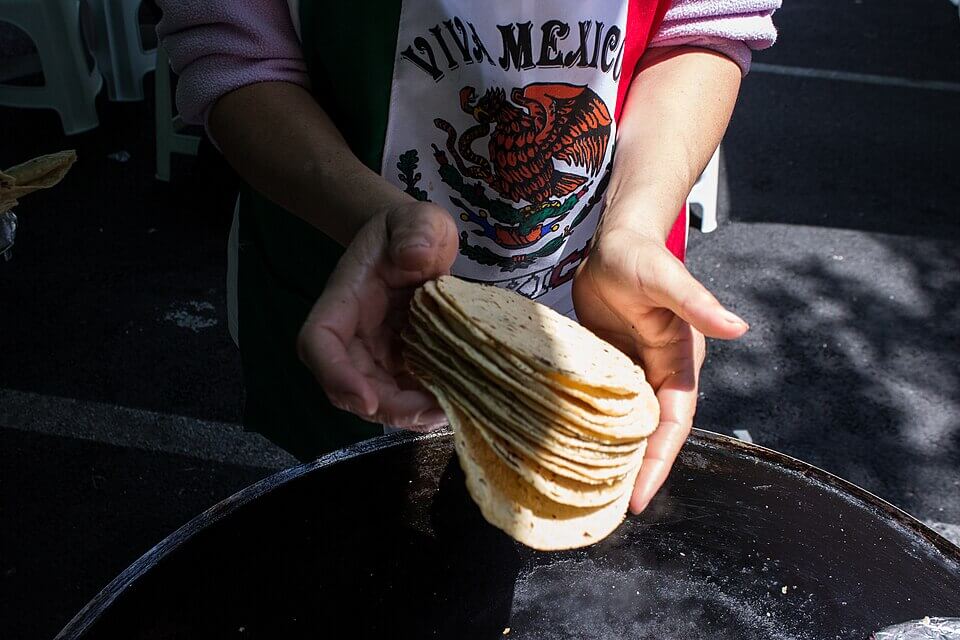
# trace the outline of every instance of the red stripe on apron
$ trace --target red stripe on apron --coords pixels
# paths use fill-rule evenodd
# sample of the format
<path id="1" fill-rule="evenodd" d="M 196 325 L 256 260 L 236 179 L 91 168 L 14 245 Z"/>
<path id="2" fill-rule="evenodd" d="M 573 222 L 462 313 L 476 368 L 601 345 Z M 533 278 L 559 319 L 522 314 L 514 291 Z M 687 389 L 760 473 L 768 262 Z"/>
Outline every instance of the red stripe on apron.
<path id="1" fill-rule="evenodd" d="M 672 2 L 664 0 L 634 0 L 629 4 L 626 22 L 626 39 L 624 47 L 622 72 L 614 115 L 615 119 L 619 122 L 619 118 L 630 84 L 637 70 L 637 65 L 653 36 L 659 28 L 665 14 Z M 667 248 L 681 261 L 685 260 L 686 233 L 688 222 L 687 208 L 685 204 L 679 213 L 666 241 Z M 643 23 L 649 19 L 650 11 L 655 14 L 648 30 L 643 32 Z"/>

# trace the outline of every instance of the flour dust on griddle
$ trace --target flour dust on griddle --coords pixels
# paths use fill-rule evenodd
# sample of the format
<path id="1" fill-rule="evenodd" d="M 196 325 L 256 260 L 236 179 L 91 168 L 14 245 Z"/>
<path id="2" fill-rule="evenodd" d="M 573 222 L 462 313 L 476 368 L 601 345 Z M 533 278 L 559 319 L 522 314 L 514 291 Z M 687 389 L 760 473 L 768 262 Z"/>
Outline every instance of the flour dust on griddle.
<path id="1" fill-rule="evenodd" d="M 629 638 L 633 640 L 675 638 L 687 640 L 815 640 L 813 636 L 789 633 L 788 629 L 802 627 L 784 620 L 784 607 L 773 602 L 725 591 L 717 584 L 673 571 L 665 572 L 641 568 L 625 570 L 603 566 L 589 558 L 574 558 L 536 567 L 517 578 L 511 615 L 512 637 L 541 640 L 556 640 L 570 638 Z"/>

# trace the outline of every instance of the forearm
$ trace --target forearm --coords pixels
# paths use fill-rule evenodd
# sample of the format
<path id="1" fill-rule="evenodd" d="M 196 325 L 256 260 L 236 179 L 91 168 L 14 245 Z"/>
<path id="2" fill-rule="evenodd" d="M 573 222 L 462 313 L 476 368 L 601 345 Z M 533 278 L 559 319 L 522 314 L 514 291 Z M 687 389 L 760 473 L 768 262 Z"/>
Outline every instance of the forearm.
<path id="1" fill-rule="evenodd" d="M 741 70 L 732 60 L 715 52 L 685 47 L 651 49 L 641 60 L 639 72 L 633 80 L 620 118 L 617 145 L 610 185 L 607 191 L 603 229 L 628 228 L 661 241 L 666 238 L 687 195 L 719 144 L 728 124 L 740 86 Z"/>
<path id="2" fill-rule="evenodd" d="M 246 86 L 225 95 L 217 101 L 210 113 L 209 127 L 225 157 L 244 180 L 267 197 L 322 231 L 345 246 L 369 218 L 387 207 L 410 201 L 410 197 L 364 165 L 352 152 L 334 124 L 308 91 L 297 85 L 279 82 L 266 82 Z"/>

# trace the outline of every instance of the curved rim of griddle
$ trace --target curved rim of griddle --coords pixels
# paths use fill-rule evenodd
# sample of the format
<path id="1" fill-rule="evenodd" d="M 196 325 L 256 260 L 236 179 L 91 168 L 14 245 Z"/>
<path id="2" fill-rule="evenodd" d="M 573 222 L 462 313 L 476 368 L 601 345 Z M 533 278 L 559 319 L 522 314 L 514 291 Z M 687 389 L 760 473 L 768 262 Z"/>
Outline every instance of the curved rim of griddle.
<path id="1" fill-rule="evenodd" d="M 168 555 L 201 531 L 231 514 L 239 508 L 269 493 L 290 481 L 320 469 L 370 453 L 402 445 L 451 436 L 449 429 L 424 434 L 403 431 L 364 441 L 323 456 L 314 461 L 282 470 L 247 487 L 207 509 L 176 530 L 146 552 L 106 586 L 69 621 L 54 640 L 66 640 L 79 637 L 88 630 L 121 594 Z M 795 458 L 768 448 L 721 434 L 701 429 L 694 429 L 689 439 L 709 448 L 720 448 L 754 456 L 765 462 L 799 473 L 809 480 L 821 483 L 841 492 L 888 517 L 900 525 L 923 538 L 947 558 L 960 565 L 960 548 L 906 512 L 866 490 L 829 472 Z"/>

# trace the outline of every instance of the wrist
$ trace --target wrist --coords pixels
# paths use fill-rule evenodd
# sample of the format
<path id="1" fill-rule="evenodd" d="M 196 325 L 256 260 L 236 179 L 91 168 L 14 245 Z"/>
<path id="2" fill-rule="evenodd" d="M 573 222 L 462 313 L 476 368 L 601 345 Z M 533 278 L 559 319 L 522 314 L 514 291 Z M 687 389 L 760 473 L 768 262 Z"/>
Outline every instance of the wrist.
<path id="1" fill-rule="evenodd" d="M 353 156 L 344 154 L 341 158 L 321 158 L 312 162 L 307 172 L 308 195 L 306 202 L 314 219 L 310 221 L 342 245 L 346 246 L 366 223 L 376 216 L 386 216 L 389 211 L 414 201 L 410 196 L 374 172 Z"/>
<path id="2" fill-rule="evenodd" d="M 674 198 L 667 197 L 662 194 L 649 193 L 619 194 L 608 198 L 600 225 L 597 232 L 598 236 L 614 233 L 629 233 L 644 239 L 648 239 L 661 244 L 665 242 L 675 221 L 681 205 L 674 202 Z"/>

